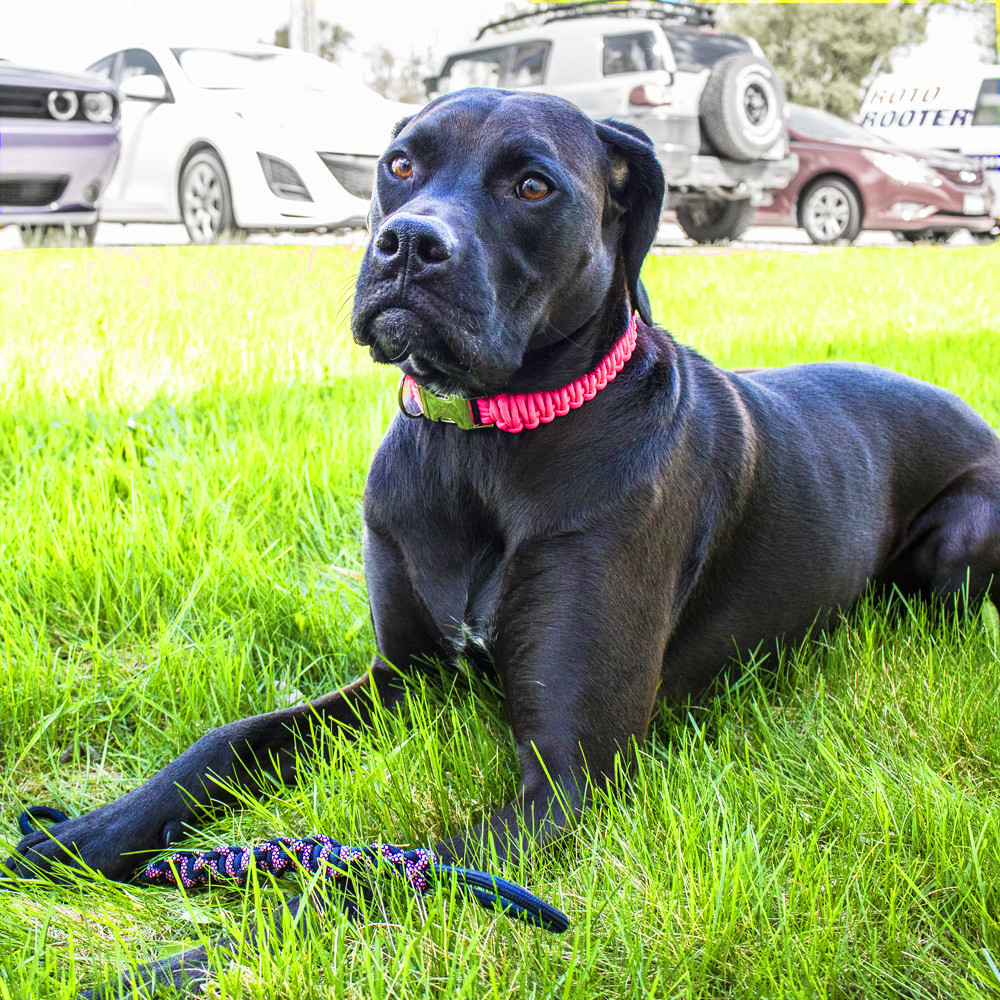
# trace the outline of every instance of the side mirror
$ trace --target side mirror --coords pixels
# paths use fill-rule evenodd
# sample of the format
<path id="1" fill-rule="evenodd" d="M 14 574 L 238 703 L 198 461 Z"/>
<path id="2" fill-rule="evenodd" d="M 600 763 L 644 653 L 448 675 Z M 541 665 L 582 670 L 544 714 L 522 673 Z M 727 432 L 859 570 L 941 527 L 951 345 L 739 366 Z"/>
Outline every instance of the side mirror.
<path id="1" fill-rule="evenodd" d="M 153 102 L 161 102 L 166 100 L 167 96 L 164 80 L 160 76 L 152 75 L 141 75 L 128 78 L 119 87 L 121 99 Z"/>

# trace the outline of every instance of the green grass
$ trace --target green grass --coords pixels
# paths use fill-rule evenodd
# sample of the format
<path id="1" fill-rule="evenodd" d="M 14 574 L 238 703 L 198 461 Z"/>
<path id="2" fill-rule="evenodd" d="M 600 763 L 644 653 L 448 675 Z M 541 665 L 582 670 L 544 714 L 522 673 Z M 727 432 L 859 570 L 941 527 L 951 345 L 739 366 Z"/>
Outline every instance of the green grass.
<path id="1" fill-rule="evenodd" d="M 280 685 L 316 696 L 363 669 L 373 646 L 359 570 L 359 499 L 367 464 L 393 412 L 395 379 L 350 343 L 347 322 L 356 253 L 336 249 L 236 247 L 0 254 L 0 503 L 0 836 L 13 845 L 17 812 L 40 801 L 77 815 L 135 786 L 214 725 L 275 707 Z M 418 903 L 397 889 L 380 895 L 371 923 L 356 927 L 335 918 L 308 943 L 222 965 L 217 996 L 236 998 L 746 998 L 977 998 L 1000 994 L 1000 637 L 990 608 L 962 612 L 861 605 L 838 629 L 750 669 L 693 705 L 661 709 L 623 795 L 603 796 L 570 836 L 509 872 L 569 913 L 573 928 L 562 938 L 528 929 L 441 894 Z M 766 365 L 841 357 L 882 363 L 956 389 L 1000 427 L 1000 251 L 921 248 L 906 251 L 848 250 L 811 255 L 748 253 L 659 257 L 644 272 L 657 314 L 679 337 L 725 365 Z M 431 842 L 496 807 L 517 787 L 516 765 L 499 697 L 483 684 L 454 684 L 446 677 L 413 690 L 407 726 L 385 716 L 372 738 L 336 751 L 302 783 L 216 820 L 191 841 L 201 845 L 324 830 L 344 841 Z M 95 882 L 67 888 L 36 884 L 0 898 L 0 1000 L 67 998 L 118 970 L 244 923 L 290 887 L 192 896 Z"/>

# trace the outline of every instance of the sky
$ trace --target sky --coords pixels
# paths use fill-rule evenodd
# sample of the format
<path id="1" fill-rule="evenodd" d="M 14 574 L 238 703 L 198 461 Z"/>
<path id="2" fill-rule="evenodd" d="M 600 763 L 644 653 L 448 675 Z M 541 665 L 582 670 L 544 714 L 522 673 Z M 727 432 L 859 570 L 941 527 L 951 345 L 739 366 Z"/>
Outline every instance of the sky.
<path id="1" fill-rule="evenodd" d="M 207 43 L 241 44 L 272 39 L 275 28 L 289 20 L 290 0 L 15 0 L 0 0 L 0 56 L 25 64 L 70 70 L 81 69 L 103 55 L 136 40 L 194 44 Z M 504 15 L 507 0 L 315 0 L 317 17 L 343 25 L 354 35 L 355 60 L 360 69 L 361 54 L 383 44 L 400 56 L 430 48 L 438 60 L 473 37 L 478 26 Z M 976 61 L 981 57 L 972 44 L 974 29 L 966 16 L 944 4 L 935 5 L 929 40 L 910 56 L 897 61 L 896 68 L 925 57 L 944 62 Z"/>
<path id="2" fill-rule="evenodd" d="M 289 21 L 290 0 L 0 0 L 0 57 L 31 65 L 77 70 L 133 40 L 197 44 L 208 42 L 235 44 L 272 40 L 275 28 Z M 341 24 L 355 36 L 354 47 L 362 52 L 383 44 L 401 56 L 431 47 L 439 57 L 473 37 L 478 26 L 503 15 L 506 0 L 316 0 L 317 18 Z"/>

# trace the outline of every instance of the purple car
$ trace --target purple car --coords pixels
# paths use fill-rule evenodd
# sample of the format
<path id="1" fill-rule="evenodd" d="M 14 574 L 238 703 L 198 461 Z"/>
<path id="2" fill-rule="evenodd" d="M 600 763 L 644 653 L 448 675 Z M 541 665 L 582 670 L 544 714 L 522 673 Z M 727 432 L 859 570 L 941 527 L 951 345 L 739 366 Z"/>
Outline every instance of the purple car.
<path id="1" fill-rule="evenodd" d="M 119 157 L 119 101 L 112 84 L 95 77 L 31 69 L 0 61 L 0 226 L 15 224 L 22 226 L 22 234 L 38 237 L 53 227 L 80 229 L 91 240 L 98 216 L 98 202 Z"/>

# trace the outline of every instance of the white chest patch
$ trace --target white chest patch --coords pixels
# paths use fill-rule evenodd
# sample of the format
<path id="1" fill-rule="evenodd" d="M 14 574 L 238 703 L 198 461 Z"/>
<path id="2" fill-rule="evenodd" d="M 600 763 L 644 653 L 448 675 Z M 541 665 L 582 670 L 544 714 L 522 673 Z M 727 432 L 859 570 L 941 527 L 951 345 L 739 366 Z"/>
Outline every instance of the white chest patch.
<path id="1" fill-rule="evenodd" d="M 489 656 L 490 652 L 489 646 L 491 639 L 490 629 L 485 622 L 462 622 L 455 624 L 448 635 L 448 639 L 456 657 L 460 656 L 470 650 Z"/>

